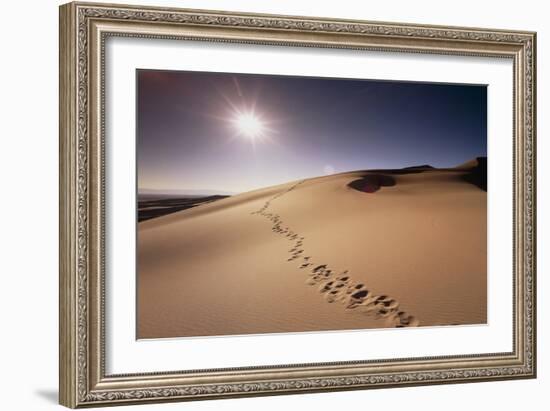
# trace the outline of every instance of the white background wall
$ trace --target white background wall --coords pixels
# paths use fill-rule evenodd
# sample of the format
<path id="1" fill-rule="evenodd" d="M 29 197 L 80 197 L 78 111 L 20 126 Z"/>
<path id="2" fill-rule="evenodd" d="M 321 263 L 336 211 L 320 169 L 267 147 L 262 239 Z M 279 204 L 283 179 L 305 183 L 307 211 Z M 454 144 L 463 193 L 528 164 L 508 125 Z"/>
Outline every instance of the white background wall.
<path id="1" fill-rule="evenodd" d="M 57 127 L 58 1 L 50 0 L 2 3 L 0 83 L 0 251 L 0 392 L 0 408 L 6 410 L 37 410 L 62 409 L 57 404 L 57 255 L 58 251 L 57 214 Z M 550 284 L 548 279 L 549 261 L 547 252 L 550 224 L 548 216 L 550 190 L 546 178 L 550 177 L 550 146 L 545 137 L 550 131 L 547 114 L 550 109 L 549 79 L 545 75 L 550 69 L 550 29 L 545 2 L 531 0 L 515 1 L 472 1 L 450 2 L 421 0 L 365 1 L 341 0 L 328 2 L 300 0 L 225 0 L 149 1 L 127 0 L 136 4 L 288 14 L 403 22 L 534 30 L 538 32 L 538 159 L 538 205 L 539 259 L 538 264 L 539 312 L 539 378 L 534 380 L 437 386 L 225 400 L 180 404 L 147 405 L 125 409 L 217 410 L 294 409 L 337 409 L 350 407 L 366 409 L 397 408 L 432 410 L 494 409 L 505 410 L 529 407 L 534 410 L 543 409 L 550 389 L 549 362 L 549 302 L 545 297 Z"/>

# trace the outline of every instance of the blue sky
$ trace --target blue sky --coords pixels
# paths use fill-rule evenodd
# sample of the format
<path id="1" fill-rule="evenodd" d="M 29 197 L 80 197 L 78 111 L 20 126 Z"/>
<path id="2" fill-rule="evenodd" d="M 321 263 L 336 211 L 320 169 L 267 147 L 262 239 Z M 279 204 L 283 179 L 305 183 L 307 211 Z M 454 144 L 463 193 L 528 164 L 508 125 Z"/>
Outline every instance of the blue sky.
<path id="1" fill-rule="evenodd" d="M 398 168 L 428 163 L 435 167 L 452 167 L 478 156 L 487 156 L 487 95 L 485 86 L 382 81 L 196 72 L 138 70 L 137 129 L 138 185 L 140 189 L 171 190 L 210 190 L 228 192 L 241 192 L 294 180 L 331 173 L 365 169 Z M 242 115 L 253 119 L 262 130 L 252 137 L 242 132 Z"/>

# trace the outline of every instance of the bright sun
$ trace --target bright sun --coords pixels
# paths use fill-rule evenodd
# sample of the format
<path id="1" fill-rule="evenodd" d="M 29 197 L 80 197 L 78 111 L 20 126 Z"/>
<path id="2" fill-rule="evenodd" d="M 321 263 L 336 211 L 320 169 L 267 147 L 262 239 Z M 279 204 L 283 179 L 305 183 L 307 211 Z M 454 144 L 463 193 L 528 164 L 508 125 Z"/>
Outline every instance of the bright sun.
<path id="1" fill-rule="evenodd" d="M 258 117 L 251 113 L 239 113 L 235 121 L 236 126 L 239 131 L 242 135 L 251 139 L 255 139 L 262 134 L 264 127 L 262 123 Z"/>

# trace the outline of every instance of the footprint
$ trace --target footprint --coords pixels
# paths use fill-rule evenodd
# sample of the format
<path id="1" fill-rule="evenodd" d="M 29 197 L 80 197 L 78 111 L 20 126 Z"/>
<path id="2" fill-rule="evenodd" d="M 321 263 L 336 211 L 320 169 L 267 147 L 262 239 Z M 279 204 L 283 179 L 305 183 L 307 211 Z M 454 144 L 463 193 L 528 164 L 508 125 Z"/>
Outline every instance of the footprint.
<path id="1" fill-rule="evenodd" d="M 330 290 L 325 296 L 326 301 L 329 303 L 334 303 L 337 299 L 339 292 L 338 290 Z"/>
<path id="2" fill-rule="evenodd" d="M 361 300 L 365 298 L 368 294 L 368 290 L 363 289 L 359 291 L 358 291 L 351 295 L 351 297 L 357 300 Z"/>
<path id="3" fill-rule="evenodd" d="M 387 324 L 398 328 L 409 327 L 417 327 L 420 323 L 417 318 L 402 311 L 400 311 L 387 320 Z"/>
<path id="4" fill-rule="evenodd" d="M 383 309 L 388 310 L 396 310 L 399 306 L 398 302 L 395 300 L 390 298 L 379 301 L 378 300 L 378 304 L 383 306 Z"/>
<path id="5" fill-rule="evenodd" d="M 319 287 L 319 291 L 322 293 L 326 292 L 332 289 L 332 284 L 334 283 L 333 281 L 329 281 L 329 282 L 320 285 L 322 286 Z"/>
<path id="6" fill-rule="evenodd" d="M 347 307 L 348 309 L 352 309 L 357 307 L 357 305 L 361 303 L 368 296 L 369 292 L 369 291 L 365 289 L 361 289 L 361 290 L 355 292 L 351 294 L 350 299 L 350 301 Z"/>
<path id="7" fill-rule="evenodd" d="M 372 298 L 367 298 L 360 303 L 355 305 L 353 309 L 362 313 L 368 314 L 376 312 L 376 307 Z"/>
<path id="8" fill-rule="evenodd" d="M 306 280 L 306 284 L 312 286 L 317 284 L 317 281 L 313 278 L 309 278 Z"/>
<path id="9" fill-rule="evenodd" d="M 345 291 L 344 287 L 347 285 L 343 282 L 336 280 L 333 286 L 333 289 L 338 290 L 340 294 L 341 293 Z"/>
<path id="10" fill-rule="evenodd" d="M 330 270 L 325 270 L 321 272 L 319 272 L 319 273 L 322 277 L 327 278 L 331 277 L 332 273 L 332 271 Z"/>

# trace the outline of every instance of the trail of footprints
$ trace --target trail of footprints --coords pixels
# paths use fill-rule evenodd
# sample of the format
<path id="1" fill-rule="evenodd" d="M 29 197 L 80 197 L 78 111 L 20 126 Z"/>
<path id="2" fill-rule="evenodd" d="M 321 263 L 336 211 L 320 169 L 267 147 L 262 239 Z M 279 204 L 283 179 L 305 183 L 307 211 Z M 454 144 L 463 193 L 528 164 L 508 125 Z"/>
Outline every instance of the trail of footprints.
<path id="1" fill-rule="evenodd" d="M 297 187 L 306 180 L 302 180 L 283 191 L 276 194 L 270 199 L 258 210 L 251 213 L 268 219 L 272 224 L 272 231 L 283 236 L 292 242 L 292 246 L 288 251 L 289 255 L 287 262 L 297 261 L 299 268 L 308 272 L 307 284 L 311 286 L 317 286 L 319 291 L 328 303 L 338 302 L 344 305 L 346 309 L 353 310 L 373 315 L 379 318 L 385 318 L 388 327 L 411 327 L 419 325 L 419 320 L 399 309 L 399 303 L 394 299 L 385 295 L 375 295 L 368 290 L 364 284 L 353 280 L 348 270 L 338 272 L 332 269 L 326 264 L 314 263 L 310 256 L 305 255 L 304 242 L 305 238 L 284 225 L 280 215 L 267 211 L 273 201 Z"/>

